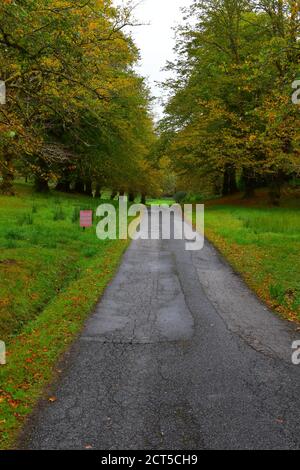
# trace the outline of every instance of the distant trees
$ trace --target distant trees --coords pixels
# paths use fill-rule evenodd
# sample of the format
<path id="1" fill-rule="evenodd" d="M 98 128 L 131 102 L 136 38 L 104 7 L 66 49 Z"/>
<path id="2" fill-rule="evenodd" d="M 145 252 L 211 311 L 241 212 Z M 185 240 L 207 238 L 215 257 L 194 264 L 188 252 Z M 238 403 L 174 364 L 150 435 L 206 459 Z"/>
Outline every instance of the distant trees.
<path id="1" fill-rule="evenodd" d="M 98 194 L 104 186 L 114 190 L 139 191 L 141 185 L 151 191 L 151 170 L 145 173 L 145 165 L 149 166 L 148 153 L 155 138 L 149 104 L 149 96 L 143 81 L 135 72 L 133 67 L 138 57 L 138 52 L 129 35 L 124 32 L 124 28 L 131 23 L 131 8 L 115 9 L 110 0 L 48 0 L 30 0 L 15 1 L 7 0 L 0 5 L 0 79 L 5 81 L 7 90 L 7 104 L 0 107 L 0 171 L 2 178 L 0 193 L 13 194 L 12 184 L 16 167 L 25 175 L 34 175 L 37 190 L 47 190 L 49 180 L 56 180 L 58 189 L 68 190 L 72 188 L 90 193 L 94 188 Z"/>
<path id="2" fill-rule="evenodd" d="M 291 102 L 292 83 L 300 74 L 300 49 L 299 45 L 300 9 L 299 2 L 291 0 L 195 0 L 187 19 L 193 20 L 177 30 L 177 61 L 167 66 L 177 75 L 165 84 L 170 96 L 166 108 L 166 116 L 161 123 L 161 138 L 165 143 L 164 153 L 170 158 L 180 180 L 187 189 L 208 186 L 214 191 L 220 191 L 225 195 L 237 191 L 237 181 L 245 190 L 245 196 L 251 195 L 258 183 L 265 182 L 269 183 L 272 202 L 277 205 L 280 194 L 280 187 L 283 181 L 300 172 L 300 150 L 299 145 L 300 109 Z"/>

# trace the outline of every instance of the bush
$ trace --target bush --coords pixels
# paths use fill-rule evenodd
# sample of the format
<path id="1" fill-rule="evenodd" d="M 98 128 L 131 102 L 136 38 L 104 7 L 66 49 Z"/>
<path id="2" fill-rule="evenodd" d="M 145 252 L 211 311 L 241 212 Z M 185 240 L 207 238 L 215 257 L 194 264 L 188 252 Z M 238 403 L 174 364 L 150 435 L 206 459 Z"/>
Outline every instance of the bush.
<path id="1" fill-rule="evenodd" d="M 195 194 L 189 193 L 191 194 L 187 194 L 183 201 L 184 203 L 189 204 L 195 204 L 200 202 L 204 200 L 206 198 L 201 194 Z"/>
<path id="2" fill-rule="evenodd" d="M 177 192 L 174 196 L 174 198 L 175 202 L 179 204 L 182 203 L 185 198 L 186 198 L 187 194 L 186 192 L 181 191 Z"/>
<path id="3" fill-rule="evenodd" d="M 294 188 L 299 188 L 300 186 L 300 178 L 295 178 L 297 177 L 293 178 L 290 182 L 290 185 Z"/>

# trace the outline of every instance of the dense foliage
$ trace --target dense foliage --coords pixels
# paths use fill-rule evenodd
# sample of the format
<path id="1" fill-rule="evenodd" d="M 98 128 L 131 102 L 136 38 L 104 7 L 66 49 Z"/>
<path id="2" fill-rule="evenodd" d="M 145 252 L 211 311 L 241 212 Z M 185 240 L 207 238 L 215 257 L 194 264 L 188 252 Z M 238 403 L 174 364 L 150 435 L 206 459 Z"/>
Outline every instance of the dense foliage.
<path id="1" fill-rule="evenodd" d="M 7 90 L 7 104 L 0 106 L 0 170 L 2 177 L 0 192 L 7 194 L 13 193 L 12 182 L 16 171 L 35 178 L 37 189 L 47 190 L 49 181 L 56 181 L 59 189 L 91 192 L 93 188 L 99 194 L 102 188 L 109 188 L 115 191 L 142 192 L 152 187 L 155 193 L 156 179 L 148 155 L 154 136 L 148 92 L 143 80 L 133 69 L 138 57 L 138 52 L 126 28 L 132 23 L 130 7 L 114 9 L 110 0 L 2 0 L 0 7 L 0 79 L 5 81 Z"/>
<path id="2" fill-rule="evenodd" d="M 300 75 L 300 49 L 299 45 L 300 11 L 299 1 L 289 0 L 195 0 L 191 10 L 186 12 L 186 24 L 177 30 L 177 60 L 167 65 L 176 77 L 167 81 L 165 86 L 169 93 L 165 117 L 161 123 L 161 154 L 170 158 L 173 168 L 179 177 L 178 189 L 188 189 L 198 192 L 204 188 L 212 193 L 225 195 L 236 192 L 238 183 L 250 196 L 258 185 L 269 184 L 271 198 L 274 204 L 279 203 L 281 185 L 286 180 L 297 176 L 300 172 L 300 108 L 292 102 L 292 84 Z"/>

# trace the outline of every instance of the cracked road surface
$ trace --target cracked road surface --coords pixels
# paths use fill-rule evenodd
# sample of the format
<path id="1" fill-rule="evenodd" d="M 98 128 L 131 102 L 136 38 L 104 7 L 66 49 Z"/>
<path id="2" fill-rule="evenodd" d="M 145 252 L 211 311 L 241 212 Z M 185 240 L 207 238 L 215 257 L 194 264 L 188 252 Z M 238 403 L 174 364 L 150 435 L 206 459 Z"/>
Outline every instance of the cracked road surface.
<path id="1" fill-rule="evenodd" d="M 185 251 L 184 241 L 168 240 L 133 241 L 127 252 L 118 273 L 87 323 L 80 337 L 63 360 L 61 377 L 49 392 L 57 397 L 56 403 L 50 403 L 44 398 L 29 421 L 20 442 L 20 448 L 41 449 L 83 449 L 88 446 L 102 450 L 151 449 L 155 450 L 222 449 L 300 449 L 300 367 L 291 364 L 292 341 L 300 338 L 295 327 L 279 319 L 264 307 L 207 241 L 203 250 L 193 252 Z"/>

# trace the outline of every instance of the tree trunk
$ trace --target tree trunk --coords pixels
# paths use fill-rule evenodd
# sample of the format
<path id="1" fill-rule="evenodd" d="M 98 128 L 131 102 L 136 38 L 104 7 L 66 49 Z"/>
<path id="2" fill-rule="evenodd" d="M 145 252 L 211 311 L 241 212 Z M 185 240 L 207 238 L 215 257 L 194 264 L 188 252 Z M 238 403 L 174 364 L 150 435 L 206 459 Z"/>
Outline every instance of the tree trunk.
<path id="1" fill-rule="evenodd" d="M 144 193 L 142 193 L 141 198 L 141 204 L 146 205 L 146 194 Z"/>
<path id="2" fill-rule="evenodd" d="M 88 180 L 85 184 L 85 191 L 89 196 L 92 195 L 92 181 Z"/>
<path id="3" fill-rule="evenodd" d="M 269 186 L 269 196 L 270 202 L 272 205 L 277 207 L 280 206 L 281 194 L 281 190 L 282 180 L 279 174 L 278 176 L 273 178 Z"/>
<path id="4" fill-rule="evenodd" d="M 222 194 L 222 178 L 221 178 L 217 176 L 216 177 L 214 181 L 213 186 L 214 195 L 218 195 L 218 196 Z"/>
<path id="5" fill-rule="evenodd" d="M 70 192 L 70 185 L 69 181 L 66 181 L 62 180 L 58 182 L 55 188 L 57 191 L 66 192 Z"/>
<path id="6" fill-rule="evenodd" d="M 95 198 L 101 198 L 101 188 L 100 184 L 96 184 L 95 194 Z"/>
<path id="7" fill-rule="evenodd" d="M 238 190 L 236 180 L 236 173 L 235 169 L 232 165 L 228 164 L 225 167 L 223 184 L 222 195 L 225 196 L 233 194 L 237 192 Z"/>
<path id="8" fill-rule="evenodd" d="M 84 183 L 81 181 L 83 180 L 77 179 L 75 183 L 74 190 L 75 192 L 80 194 L 84 194 Z"/>
<path id="9" fill-rule="evenodd" d="M 12 161 L 13 159 L 12 155 L 7 152 L 5 154 L 4 161 L 3 161 L 1 166 L 2 180 L 0 184 L 0 194 L 5 195 L 11 196 L 15 195 L 14 186 L 13 188 L 14 174 L 14 170 Z"/>
<path id="10" fill-rule="evenodd" d="M 248 199 L 254 197 L 255 195 L 256 180 L 253 172 L 252 169 L 243 169 L 242 177 L 242 181 L 244 184 L 245 190 L 244 195 L 244 199 Z"/>
<path id="11" fill-rule="evenodd" d="M 129 202 L 134 202 L 135 200 L 135 194 L 133 192 L 129 192 L 128 197 Z"/>
<path id="12" fill-rule="evenodd" d="M 66 169 L 63 171 L 62 171 L 60 179 L 59 179 L 55 189 L 58 191 L 67 192 L 71 192 L 70 183 L 70 171 Z"/>
<path id="13" fill-rule="evenodd" d="M 110 198 L 112 200 L 114 200 L 117 195 L 117 193 L 114 189 L 114 191 L 112 191 Z"/>
<path id="14" fill-rule="evenodd" d="M 36 192 L 45 193 L 49 192 L 49 190 L 48 181 L 43 178 L 39 176 L 35 176 L 35 180 L 34 187 Z"/>

